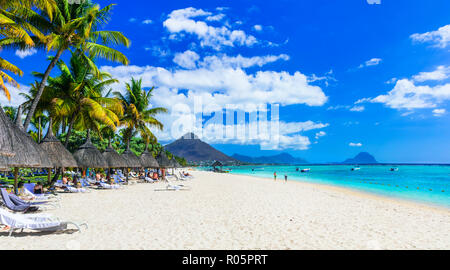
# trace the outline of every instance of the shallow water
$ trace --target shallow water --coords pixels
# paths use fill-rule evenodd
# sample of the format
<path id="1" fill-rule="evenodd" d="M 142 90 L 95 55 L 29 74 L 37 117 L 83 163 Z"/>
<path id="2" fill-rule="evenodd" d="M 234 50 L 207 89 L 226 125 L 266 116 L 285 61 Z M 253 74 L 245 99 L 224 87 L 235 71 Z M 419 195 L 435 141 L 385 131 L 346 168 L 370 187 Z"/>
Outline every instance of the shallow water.
<path id="1" fill-rule="evenodd" d="M 338 165 L 315 165 L 293 166 L 255 166 L 224 167 L 223 170 L 231 170 L 231 174 L 236 174 L 249 175 L 273 179 L 274 172 L 277 172 L 277 181 L 284 181 L 284 175 L 287 175 L 289 180 L 299 181 L 332 185 L 349 188 L 391 197 L 412 200 L 442 206 L 450 208 L 450 166 L 428 165 L 403 165 L 399 166 L 385 165 L 365 165 L 359 166 L 361 170 L 351 171 L 354 166 Z M 296 171 L 297 167 L 299 170 L 309 168 L 311 172 L 303 173 Z M 398 168 L 398 171 L 391 171 L 390 168 Z"/>

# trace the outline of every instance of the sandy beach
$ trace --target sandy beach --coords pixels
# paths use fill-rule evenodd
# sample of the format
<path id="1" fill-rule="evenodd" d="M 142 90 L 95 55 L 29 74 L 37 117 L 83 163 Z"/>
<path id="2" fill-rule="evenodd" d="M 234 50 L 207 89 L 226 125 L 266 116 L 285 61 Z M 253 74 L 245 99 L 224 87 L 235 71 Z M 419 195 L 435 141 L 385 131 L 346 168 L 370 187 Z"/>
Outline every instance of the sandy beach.
<path id="1" fill-rule="evenodd" d="M 64 220 L 83 221 L 89 223 L 89 229 L 79 233 L 67 232 L 50 234 L 31 232 L 17 233 L 8 238 L 6 232 L 1 233 L 0 249 L 56 249 L 60 250 L 85 249 L 283 249 L 450 249 L 450 210 L 404 201 L 400 201 L 337 188 L 296 182 L 284 182 L 245 176 L 193 171 L 195 179 L 182 183 L 191 187 L 191 191 L 154 191 L 164 187 L 165 183 L 131 185 L 122 190 L 96 190 L 87 194 L 60 194 L 62 208 L 48 212 Z"/>

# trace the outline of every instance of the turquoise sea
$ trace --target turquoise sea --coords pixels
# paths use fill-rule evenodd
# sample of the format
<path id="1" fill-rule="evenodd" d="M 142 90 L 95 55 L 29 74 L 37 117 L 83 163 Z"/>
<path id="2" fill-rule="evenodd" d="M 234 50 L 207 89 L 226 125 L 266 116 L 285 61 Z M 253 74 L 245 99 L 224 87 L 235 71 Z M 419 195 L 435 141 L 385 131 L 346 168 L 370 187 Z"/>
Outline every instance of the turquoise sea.
<path id="1" fill-rule="evenodd" d="M 370 165 L 364 166 L 328 165 L 279 166 L 260 166 L 255 165 L 251 166 L 223 167 L 224 170 L 230 170 L 232 174 L 249 175 L 273 179 L 274 172 L 277 172 L 277 181 L 284 181 L 284 175 L 287 175 L 289 181 L 298 181 L 331 185 L 353 189 L 385 196 L 416 201 L 450 208 L 450 166 L 446 165 L 401 165 L 397 166 L 391 165 Z M 310 168 L 310 172 L 303 173 L 296 170 L 298 170 Z M 354 167 L 359 167 L 359 170 L 351 171 Z M 391 168 L 398 168 L 398 171 L 391 171 Z"/>

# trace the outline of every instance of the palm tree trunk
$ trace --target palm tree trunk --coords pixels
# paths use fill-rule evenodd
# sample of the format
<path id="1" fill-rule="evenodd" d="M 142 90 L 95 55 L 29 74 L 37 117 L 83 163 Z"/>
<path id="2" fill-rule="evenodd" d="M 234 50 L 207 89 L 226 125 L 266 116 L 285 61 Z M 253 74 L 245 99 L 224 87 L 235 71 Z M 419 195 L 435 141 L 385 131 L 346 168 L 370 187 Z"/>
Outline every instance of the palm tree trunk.
<path id="1" fill-rule="evenodd" d="M 27 130 L 29 125 L 34 114 L 38 104 L 41 97 L 51 71 L 59 60 L 64 50 L 64 49 L 60 48 L 48 67 L 45 73 L 39 86 L 39 88 L 35 98 L 34 99 L 27 116 L 24 125 L 24 129 L 26 133 Z"/>
<path id="2" fill-rule="evenodd" d="M 73 128 L 73 127 L 75 120 L 75 116 L 72 116 L 70 122 L 66 137 L 65 144 L 66 149 L 68 146 L 69 141 Z"/>

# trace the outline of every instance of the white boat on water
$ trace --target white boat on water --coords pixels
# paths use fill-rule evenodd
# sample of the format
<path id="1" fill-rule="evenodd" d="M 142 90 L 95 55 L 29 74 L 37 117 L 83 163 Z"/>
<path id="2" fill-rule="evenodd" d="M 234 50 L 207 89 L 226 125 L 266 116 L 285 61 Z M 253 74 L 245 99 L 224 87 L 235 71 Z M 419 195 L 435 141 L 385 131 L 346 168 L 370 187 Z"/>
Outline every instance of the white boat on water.
<path id="1" fill-rule="evenodd" d="M 360 167 L 355 167 L 350 170 L 352 171 L 356 171 L 360 170 Z"/>
<path id="2" fill-rule="evenodd" d="M 302 169 L 301 172 L 304 173 L 309 172 L 312 170 L 309 168 L 305 169 Z"/>
<path id="3" fill-rule="evenodd" d="M 397 168 L 391 168 L 390 171 L 395 172 L 395 171 L 399 171 L 399 169 Z"/>

